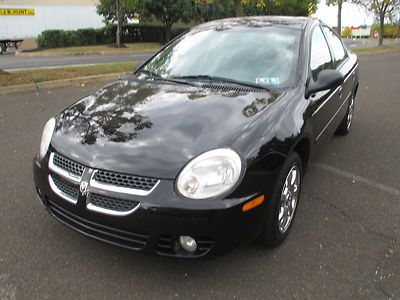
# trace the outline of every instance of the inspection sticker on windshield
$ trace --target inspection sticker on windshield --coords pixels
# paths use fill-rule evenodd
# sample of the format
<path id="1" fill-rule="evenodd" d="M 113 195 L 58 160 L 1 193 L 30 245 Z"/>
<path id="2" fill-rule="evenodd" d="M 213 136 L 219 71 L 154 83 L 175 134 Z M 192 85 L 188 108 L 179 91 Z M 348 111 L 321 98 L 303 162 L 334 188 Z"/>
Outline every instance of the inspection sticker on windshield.
<path id="1" fill-rule="evenodd" d="M 256 78 L 256 83 L 259 84 L 272 84 L 274 85 L 279 84 L 280 81 L 278 77 L 258 77 L 260 78 Z"/>

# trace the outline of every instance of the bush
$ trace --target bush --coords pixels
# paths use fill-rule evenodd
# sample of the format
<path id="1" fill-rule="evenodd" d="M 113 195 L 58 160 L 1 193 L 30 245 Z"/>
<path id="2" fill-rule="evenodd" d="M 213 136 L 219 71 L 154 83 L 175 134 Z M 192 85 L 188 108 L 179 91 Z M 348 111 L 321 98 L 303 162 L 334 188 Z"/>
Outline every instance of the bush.
<path id="1" fill-rule="evenodd" d="M 345 27 L 341 34 L 342 37 L 347 37 L 347 38 L 352 36 L 352 29 L 349 27 Z"/>
<path id="2" fill-rule="evenodd" d="M 39 48 L 51 48 L 77 46 L 103 44 L 110 44 L 115 43 L 116 25 L 111 25 L 98 29 L 80 29 L 72 31 L 58 30 L 48 30 L 44 31 L 38 36 L 37 40 Z M 165 30 L 162 25 L 154 24 L 129 24 L 123 27 L 123 34 L 122 41 L 126 43 L 141 42 L 148 42 L 165 43 Z M 186 31 L 190 27 L 181 25 L 172 28 L 172 38 Z"/>
<path id="3" fill-rule="evenodd" d="M 44 47 L 48 48 L 63 47 L 67 45 L 66 32 L 67 31 L 59 30 L 46 30 L 41 33 L 38 37 L 37 41 L 40 48 Z"/>
<path id="4" fill-rule="evenodd" d="M 92 45 L 97 43 L 97 34 L 95 29 L 89 28 L 91 29 L 79 29 L 75 31 L 71 31 L 71 33 L 70 37 L 74 39 L 70 39 L 70 44 L 72 44 L 76 43 L 76 45 Z"/>

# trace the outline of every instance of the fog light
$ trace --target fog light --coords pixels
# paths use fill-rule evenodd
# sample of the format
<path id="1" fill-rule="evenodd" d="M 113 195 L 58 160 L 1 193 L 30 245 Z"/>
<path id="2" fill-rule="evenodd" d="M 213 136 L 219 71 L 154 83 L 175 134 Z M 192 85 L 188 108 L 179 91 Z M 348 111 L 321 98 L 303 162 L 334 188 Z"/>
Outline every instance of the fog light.
<path id="1" fill-rule="evenodd" d="M 195 252 L 197 248 L 197 245 L 196 240 L 189 236 L 180 236 L 179 239 L 179 244 L 185 251 L 190 252 Z"/>

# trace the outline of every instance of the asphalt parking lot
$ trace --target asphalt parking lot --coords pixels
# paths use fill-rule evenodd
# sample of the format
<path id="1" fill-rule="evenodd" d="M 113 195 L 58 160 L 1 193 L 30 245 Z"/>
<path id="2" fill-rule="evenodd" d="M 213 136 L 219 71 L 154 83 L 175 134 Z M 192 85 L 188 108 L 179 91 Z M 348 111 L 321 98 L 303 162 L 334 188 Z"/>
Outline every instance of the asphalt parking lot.
<path id="1" fill-rule="evenodd" d="M 0 95 L 0 137 L 1 142 L 0 171 L 0 298 L 34 299 L 59 298 L 107 299 L 119 297 L 148 299 L 201 298 L 284 299 L 290 298 L 311 299 L 400 299 L 400 147 L 400 52 L 360 57 L 360 85 L 356 105 L 356 113 L 352 131 L 348 137 L 334 137 L 327 147 L 313 162 L 305 178 L 300 205 L 293 229 L 287 242 L 277 249 L 267 249 L 254 243 L 214 260 L 186 261 L 146 255 L 121 249 L 89 239 L 61 225 L 48 214 L 36 200 L 32 179 L 31 160 L 38 146 L 42 128 L 46 120 L 64 107 L 93 90 L 96 86 L 90 86 L 6 95 Z"/>

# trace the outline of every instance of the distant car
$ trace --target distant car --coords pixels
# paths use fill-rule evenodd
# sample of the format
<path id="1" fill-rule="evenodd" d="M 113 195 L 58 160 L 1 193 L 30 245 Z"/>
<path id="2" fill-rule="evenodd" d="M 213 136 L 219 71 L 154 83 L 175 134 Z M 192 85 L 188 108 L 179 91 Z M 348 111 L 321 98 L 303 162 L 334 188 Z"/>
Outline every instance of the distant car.
<path id="1" fill-rule="evenodd" d="M 149 251 L 168 256 L 189 258 L 221 254 L 256 239 L 267 245 L 276 246 L 286 240 L 292 226 L 299 200 L 303 176 L 310 159 L 318 148 L 335 133 L 346 135 L 351 127 L 358 84 L 358 64 L 356 55 L 349 52 L 333 30 L 318 20 L 292 17 L 249 17 L 214 21 L 203 24 L 176 38 L 138 68 L 131 76 L 113 83 L 80 100 L 49 120 L 45 126 L 38 154 L 34 160 L 34 178 L 38 197 L 56 219 L 87 236 L 129 249 Z"/>

